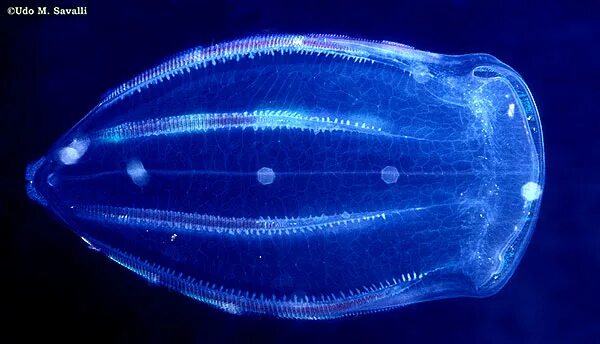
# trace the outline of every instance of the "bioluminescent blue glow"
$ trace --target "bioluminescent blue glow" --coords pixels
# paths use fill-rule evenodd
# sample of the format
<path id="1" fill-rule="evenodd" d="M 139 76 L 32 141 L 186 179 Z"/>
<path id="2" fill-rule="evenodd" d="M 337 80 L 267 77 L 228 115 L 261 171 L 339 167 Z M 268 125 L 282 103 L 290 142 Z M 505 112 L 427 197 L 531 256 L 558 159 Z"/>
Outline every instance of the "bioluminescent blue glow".
<path id="1" fill-rule="evenodd" d="M 185 52 L 113 89 L 88 115 L 27 170 L 27 192 L 32 199 L 45 206 L 92 247 L 148 280 L 234 314 L 256 313 L 288 318 L 323 319 L 383 310 L 423 301 L 460 296 L 486 296 L 497 292 L 509 280 L 525 250 L 537 219 L 544 181 L 544 158 L 542 134 L 536 107 L 526 85 L 516 72 L 488 54 L 451 56 L 429 53 L 387 41 L 377 42 L 330 35 L 281 35 L 254 37 Z"/>

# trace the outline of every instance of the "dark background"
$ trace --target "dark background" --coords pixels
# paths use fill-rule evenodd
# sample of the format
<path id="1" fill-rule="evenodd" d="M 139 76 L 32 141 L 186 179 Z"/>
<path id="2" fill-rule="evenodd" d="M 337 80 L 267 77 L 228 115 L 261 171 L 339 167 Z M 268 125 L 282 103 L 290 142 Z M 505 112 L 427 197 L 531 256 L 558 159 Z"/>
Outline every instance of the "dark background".
<path id="1" fill-rule="evenodd" d="M 17 5 L 38 6 L 38 2 L 10 2 L 0 8 L 0 34 L 2 39 L 1 148 L 0 259 L 2 294 L 1 313 L 10 320 L 1 324 L 0 337 L 15 338 L 21 342 L 33 338 L 120 342 L 220 342 L 235 341 L 268 342 L 475 342 L 496 343 L 600 342 L 600 192 L 599 171 L 600 125 L 598 106 L 600 99 L 600 17 L 596 1 L 417 1 L 380 3 L 373 1 L 302 1 L 294 4 L 283 1 L 234 2 L 230 1 L 167 1 L 158 6 L 147 1 L 108 1 L 88 2 L 81 0 L 71 4 L 88 6 L 88 15 L 79 17 L 7 16 L 6 7 Z M 542 120 L 545 142 L 547 177 L 539 221 L 529 248 L 514 276 L 500 293 L 487 299 L 453 299 L 413 305 L 395 311 L 333 321 L 307 322 L 231 316 L 150 284 L 85 247 L 78 238 L 25 197 L 23 172 L 28 162 L 44 154 L 52 142 L 77 122 L 100 98 L 105 91 L 178 51 L 247 35 L 268 32 L 305 33 L 339 33 L 367 38 L 392 40 L 434 52 L 450 54 L 488 52 L 515 68 L 524 78 L 535 97 Z M 40 4 L 54 6 L 65 4 L 59 1 L 47 1 Z"/>

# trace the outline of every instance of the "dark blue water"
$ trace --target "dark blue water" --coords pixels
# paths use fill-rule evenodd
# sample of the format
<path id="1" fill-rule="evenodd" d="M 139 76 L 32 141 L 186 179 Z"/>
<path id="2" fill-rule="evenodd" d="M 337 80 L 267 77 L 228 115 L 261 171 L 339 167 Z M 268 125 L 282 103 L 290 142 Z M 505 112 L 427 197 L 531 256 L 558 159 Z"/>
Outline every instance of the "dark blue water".
<path id="1" fill-rule="evenodd" d="M 475 2 L 462 1 L 443 4 L 429 3 L 376 5 L 339 3 L 305 3 L 293 6 L 266 2 L 259 5 L 224 3 L 145 5 L 89 4 L 87 17 L 2 17 L 7 59 L 3 88 L 2 109 L 4 128 L 2 155 L 5 167 L 1 208 L 5 234 L 2 250 L 11 324 L 24 324 L 39 331 L 3 333 L 22 339 L 36 332 L 47 332 L 49 338 L 82 339 L 79 330 L 91 338 L 126 341 L 310 341 L 407 341 L 542 342 L 591 341 L 600 335 L 597 296 L 600 261 L 598 162 L 594 152 L 599 146 L 598 120 L 594 113 L 600 67 L 596 58 L 600 16 L 591 2 L 573 5 L 504 3 L 481 5 Z M 527 82 L 537 102 L 544 130 L 547 161 L 547 178 L 539 221 L 530 246 L 512 279 L 500 293 L 488 299 L 456 299 L 413 305 L 392 312 L 319 323 L 296 322 L 230 316 L 145 282 L 82 245 L 81 240 L 26 199 L 23 189 L 23 173 L 26 163 L 40 155 L 98 101 L 101 93 L 175 52 L 256 33 L 274 32 L 331 32 L 406 43 L 420 49 L 449 54 L 484 52 L 493 54 L 516 69 Z"/>

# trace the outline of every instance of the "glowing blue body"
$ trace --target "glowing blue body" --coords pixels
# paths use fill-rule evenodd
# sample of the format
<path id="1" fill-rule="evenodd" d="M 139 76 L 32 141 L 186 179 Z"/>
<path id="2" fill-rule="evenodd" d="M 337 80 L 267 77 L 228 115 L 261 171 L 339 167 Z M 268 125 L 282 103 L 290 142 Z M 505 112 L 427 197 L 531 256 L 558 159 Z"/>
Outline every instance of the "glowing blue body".
<path id="1" fill-rule="evenodd" d="M 322 319 L 387 309 L 421 301 L 458 296 L 483 296 L 495 293 L 506 283 L 520 260 L 534 227 L 542 192 L 544 169 L 542 133 L 535 104 L 523 81 L 514 71 L 489 55 L 444 56 L 420 51 L 394 43 L 362 41 L 339 36 L 312 35 L 256 37 L 183 53 L 115 89 L 41 159 L 27 168 L 28 195 L 48 208 L 93 247 L 147 279 L 233 313 L 260 313 L 293 318 Z"/>

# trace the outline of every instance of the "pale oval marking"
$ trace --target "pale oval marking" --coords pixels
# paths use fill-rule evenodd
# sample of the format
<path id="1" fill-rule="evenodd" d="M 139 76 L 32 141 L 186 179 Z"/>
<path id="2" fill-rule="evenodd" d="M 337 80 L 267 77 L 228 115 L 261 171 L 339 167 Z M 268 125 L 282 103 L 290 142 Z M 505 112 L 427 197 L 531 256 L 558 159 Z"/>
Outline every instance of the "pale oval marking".
<path id="1" fill-rule="evenodd" d="M 399 173 L 396 167 L 392 166 L 385 166 L 381 171 L 381 179 L 387 184 L 389 184 L 396 183 L 398 179 L 399 175 Z"/>
<path id="2" fill-rule="evenodd" d="M 140 187 L 144 186 L 148 183 L 149 179 L 149 175 L 143 165 L 141 161 L 137 159 L 132 159 L 134 160 L 129 161 L 126 168 L 127 173 L 135 185 L 140 186 Z"/>
<path id="3" fill-rule="evenodd" d="M 272 184 L 275 178 L 275 174 L 273 170 L 271 168 L 265 167 L 261 167 L 257 172 L 257 181 L 263 185 L 267 185 Z"/>
<path id="4" fill-rule="evenodd" d="M 523 198 L 527 201 L 532 201 L 536 200 L 540 198 L 542 192 L 541 187 L 538 183 L 534 182 L 528 182 L 522 186 L 521 189 L 521 194 Z"/>
<path id="5" fill-rule="evenodd" d="M 429 70 L 427 66 L 423 64 L 418 64 L 411 70 L 411 74 L 414 80 L 418 83 L 422 84 L 427 82 L 432 79 L 433 75 L 429 72 Z"/>
<path id="6" fill-rule="evenodd" d="M 90 143 L 90 140 L 86 138 L 80 139 L 74 139 L 69 145 L 64 147 L 59 150 L 58 155 L 59 159 L 63 164 L 68 165 L 72 165 L 77 163 L 80 158 L 84 155 L 88 148 Z"/>

